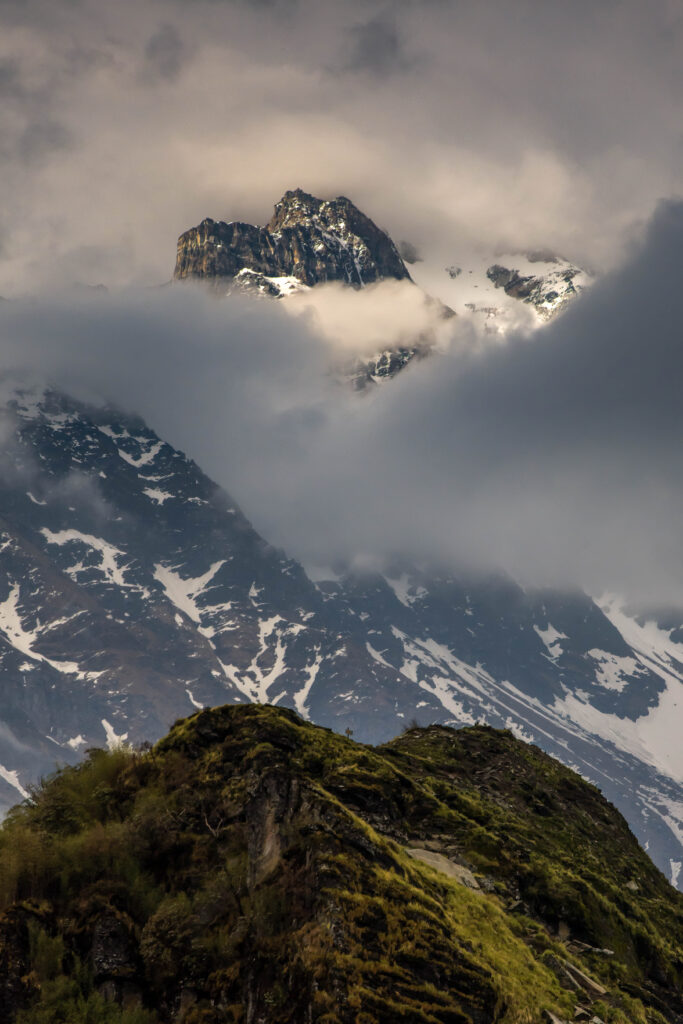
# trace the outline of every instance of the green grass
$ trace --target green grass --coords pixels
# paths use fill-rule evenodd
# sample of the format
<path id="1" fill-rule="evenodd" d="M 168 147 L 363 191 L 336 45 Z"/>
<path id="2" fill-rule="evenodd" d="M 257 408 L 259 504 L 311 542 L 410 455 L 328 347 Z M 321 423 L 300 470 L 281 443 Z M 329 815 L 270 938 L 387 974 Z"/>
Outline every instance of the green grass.
<path id="1" fill-rule="evenodd" d="M 180 722 L 151 751 L 92 751 L 82 765 L 57 772 L 11 813 L 0 831 L 0 976 L 5 976 L 16 1024 L 105 1022 L 111 1024 L 148 1024 L 176 1020 L 182 998 L 185 1024 L 238 1023 L 247 1001 L 272 1024 L 307 1019 L 335 1024 L 470 1024 L 474 1021 L 531 1024 L 547 1009 L 571 1021 L 578 996 L 561 988 L 552 966 L 557 957 L 571 960 L 609 989 L 599 1015 L 610 1024 L 656 1024 L 681 1012 L 683 902 L 638 846 L 620 815 L 590 786 L 547 756 L 494 729 L 416 729 L 375 750 L 303 722 L 290 711 L 252 705 L 204 711 Z M 430 841 L 474 870 L 487 891 L 473 891 L 404 853 L 403 847 Z M 102 921 L 115 922 L 132 954 L 120 977 L 97 974 L 91 950 Z M 561 920 L 581 942 L 614 950 L 614 956 L 568 950 L 555 935 Z M 630 876 L 639 880 L 636 894 L 622 884 Z"/>

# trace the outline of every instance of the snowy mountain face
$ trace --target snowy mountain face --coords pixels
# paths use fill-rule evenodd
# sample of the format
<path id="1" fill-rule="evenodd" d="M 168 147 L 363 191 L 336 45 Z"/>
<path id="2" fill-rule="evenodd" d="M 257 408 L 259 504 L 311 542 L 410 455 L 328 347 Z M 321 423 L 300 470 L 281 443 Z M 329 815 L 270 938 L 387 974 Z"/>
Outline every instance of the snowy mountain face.
<path id="1" fill-rule="evenodd" d="M 423 289 L 439 298 L 474 327 L 479 334 L 504 335 L 511 329 L 535 329 L 562 312 L 571 301 L 591 283 L 591 275 L 563 258 L 546 252 L 514 253 L 499 254 L 493 259 L 489 254 L 463 253 L 454 261 L 449 254 L 419 256 L 416 249 L 409 247 L 411 277 Z"/>
<path id="2" fill-rule="evenodd" d="M 506 578 L 477 579 L 401 564 L 374 575 L 349 574 L 315 582 L 301 566 L 270 546 L 251 527 L 229 496 L 141 421 L 106 408 L 90 408 L 53 392 L 18 391 L 8 400 L 3 417 L 0 540 L 0 672 L 3 700 L 0 728 L 0 799 L 5 808 L 24 795 L 30 783 L 57 763 L 74 761 L 87 746 L 156 740 L 175 719 L 205 705 L 252 701 L 276 703 L 367 743 L 386 740 L 412 721 L 458 724 L 486 721 L 534 742 L 592 780 L 620 808 L 657 863 L 675 883 L 683 856 L 683 760 L 676 725 L 683 695 L 683 638 L 670 622 L 665 630 L 627 614 L 612 597 L 595 601 L 585 595 L 524 591 Z"/>

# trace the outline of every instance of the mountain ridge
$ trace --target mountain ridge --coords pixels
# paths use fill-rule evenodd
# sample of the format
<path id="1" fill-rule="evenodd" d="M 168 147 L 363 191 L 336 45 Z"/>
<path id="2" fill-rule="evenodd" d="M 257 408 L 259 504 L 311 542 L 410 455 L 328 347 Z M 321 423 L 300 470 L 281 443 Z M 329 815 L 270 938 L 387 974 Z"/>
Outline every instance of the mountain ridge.
<path id="1" fill-rule="evenodd" d="M 58 773 L 12 814 L 0 832 L 0 1007 L 8 1024 L 101 1020 L 111 1024 L 228 1024 L 291 1024 L 304 1020 L 332 1024 L 389 1024 L 401 1017 L 415 1024 L 463 1024 L 588 1021 L 598 1024 L 679 1024 L 682 1010 L 683 901 L 641 850 L 620 815 L 586 782 L 537 749 L 490 727 L 412 729 L 380 748 L 365 747 L 306 722 L 285 709 L 250 705 L 202 711 L 177 723 L 150 751 L 93 751 L 83 765 Z"/>
<path id="2" fill-rule="evenodd" d="M 259 288 L 269 281 L 274 295 L 286 293 L 296 283 L 309 287 L 329 281 L 341 281 L 356 288 L 383 279 L 410 280 L 410 275 L 392 240 L 343 195 L 331 200 L 321 200 L 300 189 L 288 190 L 275 206 L 273 215 L 266 226 L 260 227 L 240 222 L 218 222 L 208 219 L 179 237 L 174 280 L 205 280 L 220 289 L 227 282 L 246 274 L 243 283 L 249 285 L 249 276 L 254 275 L 253 287 Z"/>

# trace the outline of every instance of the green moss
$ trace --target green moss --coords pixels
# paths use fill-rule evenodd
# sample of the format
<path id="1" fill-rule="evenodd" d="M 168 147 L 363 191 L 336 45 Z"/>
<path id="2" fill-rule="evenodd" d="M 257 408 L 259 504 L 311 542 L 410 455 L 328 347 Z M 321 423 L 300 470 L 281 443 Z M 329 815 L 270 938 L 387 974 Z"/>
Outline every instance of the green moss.
<path id="1" fill-rule="evenodd" d="M 182 1020 L 192 1024 L 243 1021 L 245 1000 L 271 1024 L 307 1019 L 337 1024 L 536 1022 L 545 1008 L 571 1020 L 576 996 L 561 988 L 552 965 L 563 957 L 600 980 L 609 991 L 598 1015 L 609 1024 L 659 1024 L 681 1012 L 683 903 L 637 845 L 621 818 L 592 787 L 551 759 L 506 733 L 482 727 L 455 732 L 441 727 L 412 730 L 376 751 L 304 722 L 291 711 L 252 705 L 203 711 L 180 722 L 149 753 L 93 751 L 79 768 L 61 770 L 8 817 L 0 836 L 0 953 L 19 993 L 15 1020 L 25 1024 L 59 1021 L 146 1024 L 173 1020 L 182 994 L 190 992 Z M 404 847 L 425 842 L 471 867 L 488 891 L 473 891 L 405 854 Z M 98 927 L 129 961 L 118 975 L 94 975 L 90 964 Z M 126 1010 L 118 976 L 134 979 L 145 1005 Z M 612 956 L 561 943 L 555 934 L 561 921 L 581 943 L 613 950 Z M 624 888 L 623 879 L 638 876 L 638 894 Z"/>

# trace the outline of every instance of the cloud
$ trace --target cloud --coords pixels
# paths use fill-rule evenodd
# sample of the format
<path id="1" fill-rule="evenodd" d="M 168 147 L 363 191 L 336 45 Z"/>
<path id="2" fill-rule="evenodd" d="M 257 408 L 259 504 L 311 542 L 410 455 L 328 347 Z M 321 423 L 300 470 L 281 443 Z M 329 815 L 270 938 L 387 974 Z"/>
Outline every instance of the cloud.
<path id="1" fill-rule="evenodd" d="M 667 0 L 602 3 L 548 4 L 543 0 L 479 3 L 397 0 L 287 0 L 251 4 L 238 0 L 121 0 L 106 5 L 99 0 L 6 0 L 0 3 L 0 88 L 3 93 L 0 169 L 7 198 L 2 221 L 7 241 L 0 262 L 0 294 L 16 294 L 73 280 L 72 254 L 100 248 L 110 252 L 105 283 L 112 287 L 163 283 L 171 275 L 177 235 L 206 216 L 264 222 L 284 189 L 299 186 L 322 196 L 348 195 L 395 237 L 410 240 L 424 252 L 449 250 L 451 263 L 466 247 L 550 247 L 589 264 L 612 265 L 661 197 L 683 191 L 679 96 L 683 88 L 680 11 Z"/>
<path id="2" fill-rule="evenodd" d="M 373 75 L 382 76 L 410 69 L 414 64 L 414 60 L 409 57 L 399 33 L 395 17 L 390 13 L 384 12 L 368 20 L 352 26 L 348 31 L 350 50 L 344 69 L 351 72 L 359 71 L 368 72 Z"/>
<path id="3" fill-rule="evenodd" d="M 458 333 L 459 321 L 448 318 L 441 303 L 432 299 L 410 281 L 389 280 L 368 285 L 362 289 L 352 289 L 342 283 L 332 282 L 294 294 L 282 307 L 288 313 L 307 318 L 312 330 L 329 344 L 335 355 L 350 355 L 371 356 L 388 348 L 410 347 L 420 340 L 423 345 L 446 347 L 454 334 Z"/>
<path id="4" fill-rule="evenodd" d="M 665 203 L 621 269 L 599 283 L 560 318 L 532 336 L 513 336 L 504 347 L 457 347 L 407 369 L 392 382 L 361 399 L 329 374 L 330 342 L 319 337 L 314 321 L 291 317 L 281 303 L 232 298 L 219 303 L 192 287 L 133 293 L 0 304 L 3 368 L 38 368 L 69 391 L 105 397 L 142 414 L 168 440 L 184 450 L 232 493 L 263 535 L 303 560 L 317 565 L 335 558 L 373 560 L 400 555 L 484 571 L 504 569 L 525 583 L 619 590 L 642 601 L 683 603 L 681 513 L 683 498 L 681 309 L 676 297 L 683 238 L 683 203 Z"/>
<path id="5" fill-rule="evenodd" d="M 185 46 L 176 28 L 170 24 L 164 24 L 151 35 L 145 47 L 145 77 L 153 81 L 163 80 L 172 81 L 178 77 L 181 71 L 185 54 Z"/>

